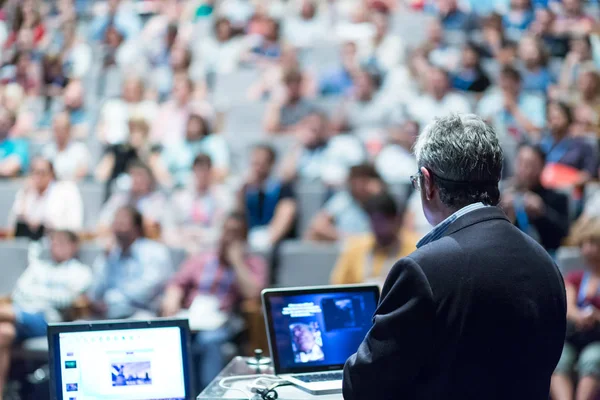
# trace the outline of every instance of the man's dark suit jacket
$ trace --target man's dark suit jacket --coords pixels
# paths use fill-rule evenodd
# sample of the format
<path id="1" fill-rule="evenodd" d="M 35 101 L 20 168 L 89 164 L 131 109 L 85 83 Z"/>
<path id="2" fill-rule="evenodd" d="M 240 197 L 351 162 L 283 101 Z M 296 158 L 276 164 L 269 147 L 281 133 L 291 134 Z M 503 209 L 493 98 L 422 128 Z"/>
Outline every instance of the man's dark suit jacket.
<path id="1" fill-rule="evenodd" d="M 397 262 L 391 271 L 383 288 L 381 300 L 374 317 L 374 325 L 357 352 L 347 361 L 344 371 L 343 393 L 346 400 L 365 399 L 383 399 L 548 400 L 550 377 L 559 359 L 565 338 L 566 322 L 565 288 L 560 272 L 542 247 L 510 223 L 498 207 L 487 207 L 469 212 L 451 224 L 442 238 L 420 248 L 411 255 Z"/>

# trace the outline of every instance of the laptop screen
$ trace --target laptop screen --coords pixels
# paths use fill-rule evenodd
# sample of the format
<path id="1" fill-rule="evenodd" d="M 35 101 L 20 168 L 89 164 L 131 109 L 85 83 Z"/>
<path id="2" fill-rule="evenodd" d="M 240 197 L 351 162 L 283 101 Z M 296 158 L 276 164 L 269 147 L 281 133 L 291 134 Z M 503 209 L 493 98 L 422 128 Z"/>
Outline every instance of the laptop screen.
<path id="1" fill-rule="evenodd" d="M 57 334 L 58 348 L 55 355 L 55 368 L 60 371 L 60 378 L 56 380 L 57 399 L 66 400 L 167 400 L 186 400 L 186 392 L 184 360 L 181 327 L 152 327 L 137 329 L 123 329 L 73 332 L 62 332 Z"/>
<path id="2" fill-rule="evenodd" d="M 377 305 L 378 289 L 362 287 L 360 291 L 346 289 L 328 290 L 311 293 L 271 293 L 264 297 L 268 308 L 270 340 L 277 373 L 285 373 L 327 370 L 341 368 L 351 354 L 356 352 L 372 325 L 372 318 Z"/>

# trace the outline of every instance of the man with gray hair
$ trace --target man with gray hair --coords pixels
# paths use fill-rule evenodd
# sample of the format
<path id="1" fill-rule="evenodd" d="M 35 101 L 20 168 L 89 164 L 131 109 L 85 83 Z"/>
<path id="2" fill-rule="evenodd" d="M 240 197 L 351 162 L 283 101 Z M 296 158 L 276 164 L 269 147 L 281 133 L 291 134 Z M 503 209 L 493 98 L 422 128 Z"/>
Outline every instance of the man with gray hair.
<path id="1" fill-rule="evenodd" d="M 344 370 L 343 392 L 345 400 L 372 399 L 474 399 L 548 400 L 550 379 L 561 353 L 566 329 L 565 289 L 560 273 L 552 260 L 540 245 L 512 225 L 498 206 L 503 154 L 495 133 L 480 117 L 468 114 L 438 118 L 422 132 L 416 143 L 415 150 L 419 171 L 412 179 L 415 189 L 419 190 L 425 216 L 435 228 L 418 243 L 416 252 L 397 262 L 388 275 L 374 319 L 374 325 L 355 355 L 349 357 Z"/>

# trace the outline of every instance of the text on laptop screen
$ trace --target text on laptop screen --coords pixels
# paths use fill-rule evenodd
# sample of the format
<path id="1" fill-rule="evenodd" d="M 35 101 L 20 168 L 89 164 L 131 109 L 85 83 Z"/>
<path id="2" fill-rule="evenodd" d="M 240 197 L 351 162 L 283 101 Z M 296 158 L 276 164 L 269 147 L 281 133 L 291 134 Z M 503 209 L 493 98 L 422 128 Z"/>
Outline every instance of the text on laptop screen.
<path id="1" fill-rule="evenodd" d="M 184 400 L 186 396 L 185 389 L 181 336 L 180 327 L 161 327 L 142 329 L 108 330 L 91 332 L 59 333 L 61 382 L 62 386 L 61 391 L 65 400 Z"/>
<path id="2" fill-rule="evenodd" d="M 284 369 L 313 366 L 331 366 L 344 364 L 348 357 L 356 351 L 372 325 L 372 317 L 376 308 L 376 298 L 374 292 L 343 292 L 312 294 L 271 296 L 270 301 L 275 342 L 273 346 L 277 348 L 280 369 Z"/>

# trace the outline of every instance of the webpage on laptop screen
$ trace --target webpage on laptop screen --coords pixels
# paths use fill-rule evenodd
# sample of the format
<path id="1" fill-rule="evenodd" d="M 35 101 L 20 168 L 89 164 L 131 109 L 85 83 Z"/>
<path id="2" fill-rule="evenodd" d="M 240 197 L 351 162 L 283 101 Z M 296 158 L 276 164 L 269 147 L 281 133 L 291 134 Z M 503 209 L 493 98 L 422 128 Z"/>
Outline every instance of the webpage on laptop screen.
<path id="1" fill-rule="evenodd" d="M 180 328 L 174 327 L 164 328 L 138 329 L 64 333 L 59 334 L 63 400 L 185 400 L 185 387 Z"/>
<path id="2" fill-rule="evenodd" d="M 356 351 L 372 325 L 372 317 L 376 308 L 376 302 L 375 295 L 370 292 L 349 292 L 345 293 L 313 294 L 289 296 L 274 296 L 270 299 L 272 318 L 280 367 L 284 369 L 313 366 L 328 366 L 344 364 L 348 357 Z"/>

